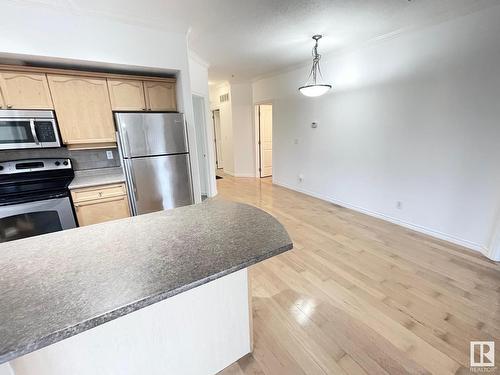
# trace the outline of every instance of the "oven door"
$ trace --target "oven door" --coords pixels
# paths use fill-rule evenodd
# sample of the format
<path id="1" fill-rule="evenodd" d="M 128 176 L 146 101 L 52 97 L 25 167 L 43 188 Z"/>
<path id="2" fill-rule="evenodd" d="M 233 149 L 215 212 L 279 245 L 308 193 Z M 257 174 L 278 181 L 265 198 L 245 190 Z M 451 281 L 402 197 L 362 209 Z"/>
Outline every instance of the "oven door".
<path id="1" fill-rule="evenodd" d="M 11 149 L 34 148 L 40 148 L 42 147 L 35 132 L 34 121 L 31 119 L 2 118 L 0 121 L 0 149 Z"/>
<path id="2" fill-rule="evenodd" d="M 76 227 L 74 215 L 69 197 L 60 198 L 9 205 L 0 207 L 0 242 L 5 242 L 19 239 L 72 228 Z"/>

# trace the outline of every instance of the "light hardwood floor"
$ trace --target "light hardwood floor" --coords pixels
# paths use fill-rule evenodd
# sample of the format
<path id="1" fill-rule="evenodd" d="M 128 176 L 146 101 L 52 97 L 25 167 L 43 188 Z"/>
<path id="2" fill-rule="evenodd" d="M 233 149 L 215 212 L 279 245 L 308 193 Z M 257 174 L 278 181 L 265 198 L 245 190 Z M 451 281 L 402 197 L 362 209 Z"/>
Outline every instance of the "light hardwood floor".
<path id="1" fill-rule="evenodd" d="M 250 270 L 253 298 L 254 352 L 224 370 L 219 374 L 264 374 L 268 375 L 291 374 L 469 374 L 469 341 L 474 340 L 496 340 L 496 373 L 500 373 L 500 265 L 472 251 L 272 184 L 270 179 L 235 178 L 225 175 L 223 180 L 217 180 L 220 197 L 257 206 L 272 214 L 286 227 L 294 242 L 294 250 L 255 265 Z"/>

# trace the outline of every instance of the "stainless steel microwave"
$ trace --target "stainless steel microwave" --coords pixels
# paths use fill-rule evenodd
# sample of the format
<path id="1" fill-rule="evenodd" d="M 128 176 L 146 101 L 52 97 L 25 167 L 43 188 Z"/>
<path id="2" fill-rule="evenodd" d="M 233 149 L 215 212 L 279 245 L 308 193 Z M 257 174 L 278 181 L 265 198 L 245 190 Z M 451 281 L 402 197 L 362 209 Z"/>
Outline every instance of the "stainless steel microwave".
<path id="1" fill-rule="evenodd" d="M 39 148 L 60 147 L 61 145 L 55 116 L 53 111 L 47 110 L 0 110 L 0 150 L 24 149 L 29 148 Z"/>

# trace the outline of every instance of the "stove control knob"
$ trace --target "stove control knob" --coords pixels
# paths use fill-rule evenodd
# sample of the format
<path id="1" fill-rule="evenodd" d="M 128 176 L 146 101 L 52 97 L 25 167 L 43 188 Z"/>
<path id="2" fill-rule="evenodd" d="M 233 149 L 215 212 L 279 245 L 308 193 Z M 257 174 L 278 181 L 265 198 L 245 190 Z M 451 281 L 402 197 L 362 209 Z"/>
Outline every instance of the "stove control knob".
<path id="1" fill-rule="evenodd" d="M 56 166 L 59 166 L 60 164 L 59 160 L 58 162 L 57 160 L 55 163 Z"/>
<path id="2" fill-rule="evenodd" d="M 66 166 L 68 165 L 68 161 L 63 161 L 63 165 Z"/>

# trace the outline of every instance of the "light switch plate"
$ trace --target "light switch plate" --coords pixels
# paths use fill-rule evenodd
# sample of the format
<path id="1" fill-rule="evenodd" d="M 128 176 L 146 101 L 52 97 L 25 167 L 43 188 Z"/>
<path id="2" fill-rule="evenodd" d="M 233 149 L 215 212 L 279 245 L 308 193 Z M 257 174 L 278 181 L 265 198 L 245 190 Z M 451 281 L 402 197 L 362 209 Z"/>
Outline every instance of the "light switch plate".
<path id="1" fill-rule="evenodd" d="M 106 153 L 107 159 L 110 160 L 114 158 L 113 156 L 113 152 L 111 150 L 107 150 Z"/>

